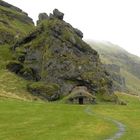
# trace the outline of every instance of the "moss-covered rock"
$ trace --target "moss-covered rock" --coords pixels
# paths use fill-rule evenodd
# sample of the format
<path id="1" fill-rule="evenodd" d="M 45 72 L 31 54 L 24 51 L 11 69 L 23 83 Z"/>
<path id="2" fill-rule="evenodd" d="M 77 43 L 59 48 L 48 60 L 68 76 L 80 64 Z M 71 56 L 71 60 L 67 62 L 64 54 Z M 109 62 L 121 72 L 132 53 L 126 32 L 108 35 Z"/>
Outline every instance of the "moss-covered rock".
<path id="1" fill-rule="evenodd" d="M 20 38 L 24 36 L 34 28 L 34 24 L 31 18 L 24 12 L 20 9 L 14 6 L 3 1 L 0 1 L 0 44 L 13 44 Z"/>
<path id="2" fill-rule="evenodd" d="M 71 92 L 74 87 L 79 86 L 83 86 L 87 87 L 88 91 L 94 95 L 100 94 L 109 97 L 104 99 L 112 98 L 112 102 L 116 100 L 116 98 L 113 94 L 112 86 L 112 82 L 109 78 L 109 75 L 106 74 L 105 70 L 100 61 L 98 53 L 82 40 L 82 33 L 74 28 L 68 23 L 61 19 L 54 17 L 52 18 L 48 17 L 48 19 L 41 21 L 34 31 L 25 37 L 20 40 L 13 46 L 13 50 L 18 54 L 16 60 L 19 60 L 19 56 L 24 58 L 22 62 L 24 67 L 32 69 L 35 73 L 34 77 L 40 77 L 39 81 L 39 87 L 38 82 L 34 84 L 38 87 L 28 86 L 28 90 L 34 93 L 34 89 L 43 99 L 53 100 L 58 99 L 60 95 L 62 97 L 67 95 Z M 57 84 L 60 87 L 49 91 L 48 88 L 49 83 Z M 27 70 L 22 75 L 20 70 L 20 75 L 24 77 L 25 73 L 31 74 L 33 73 Z M 100 92 L 103 87 L 106 90 Z M 36 81 L 35 78 L 31 80 Z M 47 95 L 52 94 L 49 96 Z M 41 81 L 41 86 L 40 84 Z"/>
<path id="3" fill-rule="evenodd" d="M 8 63 L 6 68 L 12 72 L 16 73 L 17 75 L 21 70 L 21 69 L 25 68 L 24 67 L 20 62 L 16 61 L 12 61 Z"/>
<path id="4" fill-rule="evenodd" d="M 60 88 L 58 84 L 52 83 L 38 82 L 34 82 L 36 83 L 29 84 L 27 87 L 30 92 L 35 95 L 38 96 L 43 99 L 47 99 L 49 101 L 54 101 L 59 99 L 60 97 L 60 95 L 58 91 L 60 90 Z"/>
<path id="5" fill-rule="evenodd" d="M 119 101 L 118 97 L 114 94 L 110 94 L 112 95 L 106 93 L 108 92 L 104 90 L 104 91 L 98 93 L 97 97 L 97 101 L 100 100 L 98 101 L 109 102 L 113 102 L 119 104 L 120 104 Z"/>

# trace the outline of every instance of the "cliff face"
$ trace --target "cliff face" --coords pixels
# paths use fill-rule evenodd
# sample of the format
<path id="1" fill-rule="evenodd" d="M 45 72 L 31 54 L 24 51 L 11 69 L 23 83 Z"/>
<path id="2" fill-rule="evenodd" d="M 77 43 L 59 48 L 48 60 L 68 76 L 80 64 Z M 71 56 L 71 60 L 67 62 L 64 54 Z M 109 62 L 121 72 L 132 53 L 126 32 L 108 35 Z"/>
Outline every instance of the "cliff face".
<path id="1" fill-rule="evenodd" d="M 121 69 L 118 65 L 114 64 L 104 64 L 105 68 L 109 73 L 110 75 L 110 79 L 114 80 L 113 81 L 113 87 L 114 91 L 118 91 L 125 92 L 127 91 L 126 82 L 125 84 L 125 79 L 122 75 L 121 73 Z"/>
<path id="2" fill-rule="evenodd" d="M 28 17 L 27 13 L 23 12 L 22 10 L 3 1 L 0 1 L 0 45 L 7 44 L 11 44 L 15 43 L 15 41 L 27 34 L 27 33 L 33 29 L 34 25 L 32 19 L 29 17 Z"/>
<path id="3" fill-rule="evenodd" d="M 16 54 L 16 57 L 14 61 L 10 62 L 7 66 L 8 69 L 23 77 L 28 80 L 35 81 L 30 83 L 27 87 L 30 92 L 40 97 L 40 98 L 50 100 L 50 101 L 57 100 L 67 95 L 77 86 L 83 86 L 87 87 L 88 91 L 94 95 L 101 95 L 100 97 L 104 100 L 110 101 L 114 101 L 117 99 L 113 93 L 112 86 L 112 82 L 110 79 L 108 74 L 102 65 L 100 61 L 98 53 L 82 40 L 83 34 L 80 30 L 74 28 L 68 23 L 66 23 L 63 19 L 64 14 L 59 11 L 56 8 L 50 16 L 46 14 L 40 15 L 39 18 L 38 25 L 34 31 L 19 41 L 13 46 L 13 50 Z"/>
<path id="4" fill-rule="evenodd" d="M 104 63 L 107 68 L 108 71 L 110 71 L 110 74 L 114 82 L 114 89 L 119 91 L 123 91 L 127 92 L 131 94 L 139 94 L 140 90 L 140 70 L 139 72 L 140 66 L 140 59 L 139 57 L 129 53 L 127 51 L 120 47 L 111 43 L 107 42 L 102 42 L 90 41 L 86 41 L 91 45 L 93 49 L 97 50 L 100 55 L 100 56 L 102 63 Z"/>

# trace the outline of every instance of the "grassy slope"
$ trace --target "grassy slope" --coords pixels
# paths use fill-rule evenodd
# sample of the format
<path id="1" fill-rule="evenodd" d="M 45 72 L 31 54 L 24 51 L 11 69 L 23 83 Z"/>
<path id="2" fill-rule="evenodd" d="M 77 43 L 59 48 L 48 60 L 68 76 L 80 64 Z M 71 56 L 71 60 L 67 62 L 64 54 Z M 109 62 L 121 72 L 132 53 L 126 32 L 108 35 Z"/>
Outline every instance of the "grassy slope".
<path id="1" fill-rule="evenodd" d="M 136 75 L 135 77 L 134 73 L 129 70 L 134 68 L 130 65 L 129 64 L 130 60 L 131 62 L 135 62 L 139 64 L 140 64 L 140 58 L 131 54 L 127 52 L 123 49 L 116 45 L 112 44 L 108 42 L 99 42 L 87 41 L 93 48 L 99 52 L 101 59 L 102 62 L 108 64 L 116 64 L 120 66 L 121 68 L 121 74 L 125 77 L 126 81 L 126 85 L 128 89 L 131 94 L 139 94 L 140 92 L 140 80 Z"/>
<path id="2" fill-rule="evenodd" d="M 124 123 L 126 126 L 126 130 L 125 135 L 119 140 L 139 140 L 140 138 L 140 133 L 139 135 L 140 129 L 140 108 L 140 99 L 131 95 L 119 94 L 119 97 L 127 101 L 128 103 L 128 105 L 126 106 L 110 105 L 98 105 L 93 107 L 93 111 L 95 111 L 95 112 L 103 115 L 106 116 L 112 117 L 112 118 Z"/>
<path id="3" fill-rule="evenodd" d="M 69 105 L 54 103 L 25 102 L 26 101 L 9 100 L 0 98 L 0 111 L 1 109 L 0 116 L 0 139 L 5 140 L 13 140 L 17 139 L 24 140 L 35 140 L 33 139 L 42 140 L 44 139 L 55 140 L 102 140 L 107 138 L 113 135 L 117 130 L 116 126 L 108 121 L 101 118 L 103 117 L 98 117 L 95 115 L 91 116 L 85 113 L 84 109 L 88 106 Z M 140 139 L 139 130 L 140 132 L 140 109 L 139 111 L 140 105 L 138 97 L 129 96 L 124 94 L 123 95 L 119 94 L 120 97 L 124 99 L 128 102 L 128 106 L 122 106 L 110 104 L 106 104 L 90 105 L 90 107 L 93 111 L 99 115 L 107 116 L 112 118 L 118 120 L 126 125 L 126 130 L 125 134 L 122 139 L 129 140 Z"/>
<path id="4" fill-rule="evenodd" d="M 6 70 L 6 65 L 11 59 L 12 61 L 12 53 L 9 49 L 10 45 L 0 45 L 0 96 L 10 97 L 11 98 L 25 99 L 32 99 L 32 96 L 26 91 L 26 87 L 27 81 Z M 1 34 L 0 35 L 0 40 L 5 41 L 3 40 L 8 40 L 4 42 L 11 44 L 16 41 L 16 39 L 20 38 L 20 37 L 25 35 L 29 33 L 34 27 L 33 23 L 32 22 L 27 20 L 28 19 L 24 13 L 8 8 L 1 6 L 0 7 L 0 33 L 3 33 Z M 12 39 L 14 40 L 10 40 L 11 38 L 8 39 L 9 36 L 7 35 L 17 36 L 19 37 Z"/>
<path id="5" fill-rule="evenodd" d="M 19 34 L 22 36 L 27 34 L 30 30 L 31 32 L 34 27 L 33 23 L 29 22 L 28 22 L 25 20 L 23 19 L 26 17 L 23 13 L 13 10 L 12 9 L 1 6 L 0 7 L 0 30 L 6 31 L 14 35 Z"/>
<path id="6" fill-rule="evenodd" d="M 124 76 L 126 81 L 127 87 L 129 89 L 129 93 L 132 94 L 140 95 L 140 79 L 136 77 L 132 74 L 127 71 L 122 69 L 121 72 L 123 76 Z"/>
<path id="7" fill-rule="evenodd" d="M 32 97 L 26 90 L 26 87 L 27 81 L 19 77 L 13 73 L 10 72 L 6 70 L 6 65 L 12 58 L 12 53 L 9 49 L 9 46 L 7 45 L 3 45 L 5 46 L 0 46 L 0 96 L 8 97 L 12 98 L 16 98 L 24 100 L 29 99 L 33 99 L 33 95 Z"/>

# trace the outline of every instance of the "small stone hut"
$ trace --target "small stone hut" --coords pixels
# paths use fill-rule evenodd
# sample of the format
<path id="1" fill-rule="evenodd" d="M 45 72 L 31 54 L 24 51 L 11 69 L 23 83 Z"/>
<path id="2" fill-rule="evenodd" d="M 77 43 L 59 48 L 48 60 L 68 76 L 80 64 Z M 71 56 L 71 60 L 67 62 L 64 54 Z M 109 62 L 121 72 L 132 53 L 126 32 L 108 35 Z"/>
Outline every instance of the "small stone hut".
<path id="1" fill-rule="evenodd" d="M 86 87 L 82 86 L 78 86 L 76 87 L 72 90 L 70 94 L 67 98 L 67 102 L 69 103 L 78 104 L 91 104 L 95 103 L 95 99 L 96 97 L 89 93 Z"/>

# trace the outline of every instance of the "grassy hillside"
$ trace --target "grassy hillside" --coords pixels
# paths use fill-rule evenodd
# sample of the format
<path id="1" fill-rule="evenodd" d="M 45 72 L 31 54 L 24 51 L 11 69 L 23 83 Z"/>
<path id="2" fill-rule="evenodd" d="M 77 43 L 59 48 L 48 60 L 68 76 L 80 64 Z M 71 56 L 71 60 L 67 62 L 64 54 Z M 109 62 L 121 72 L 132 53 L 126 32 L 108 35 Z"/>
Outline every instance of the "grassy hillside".
<path id="1" fill-rule="evenodd" d="M 126 100 L 128 104 L 127 106 L 110 105 L 98 105 L 92 108 L 94 112 L 102 114 L 102 115 L 107 117 L 107 116 L 115 119 L 121 122 L 126 125 L 126 131 L 124 135 L 120 140 L 131 140 L 140 139 L 139 130 L 140 132 L 140 119 L 139 121 L 140 113 L 140 109 L 139 111 L 140 105 L 140 99 L 136 96 L 137 97 L 130 95 L 122 94 L 118 94 L 118 96 L 122 99 Z"/>
<path id="2" fill-rule="evenodd" d="M 34 25 L 32 19 L 27 16 L 27 14 L 20 9 L 14 9 L 15 7 L 6 3 L 2 1 L 0 1 L 0 44 L 8 43 L 9 44 L 14 43 L 16 40 L 25 35 L 34 28 Z"/>
<path id="3" fill-rule="evenodd" d="M 109 138 L 114 135 L 118 128 L 111 121 L 103 119 L 108 117 L 119 121 L 123 123 L 126 127 L 126 131 L 121 139 L 129 140 L 140 139 L 139 130 L 140 132 L 140 123 L 139 119 L 140 115 L 140 109 L 139 99 L 136 97 L 130 96 L 123 94 L 118 94 L 129 103 L 127 106 L 122 106 L 111 104 L 102 104 L 87 106 L 68 105 L 56 103 L 45 103 L 29 102 L 13 100 L 8 100 L 0 97 L 0 111 L 1 109 L 0 118 L 0 139 L 5 140 L 13 140 L 17 139 L 24 140 L 35 140 L 33 139 L 42 140 L 42 139 L 59 140 L 101 140 Z M 88 107 L 93 111 L 92 115 L 87 114 L 84 110 Z"/>
<path id="4" fill-rule="evenodd" d="M 126 85 L 128 89 L 129 92 L 135 94 L 139 94 L 140 92 L 140 70 L 139 72 L 140 64 L 140 58 L 136 56 L 129 53 L 122 48 L 118 46 L 108 42 L 101 42 L 87 41 L 93 48 L 99 52 L 101 59 L 102 62 L 106 64 L 115 64 L 121 67 L 121 75 L 123 75 L 124 76 L 126 81 Z"/>
<path id="5" fill-rule="evenodd" d="M 122 69 L 121 72 L 123 76 L 124 76 L 126 81 L 127 87 L 129 90 L 128 92 L 131 94 L 133 94 L 140 95 L 140 79 L 135 76 L 131 73 L 127 71 Z"/>
<path id="6" fill-rule="evenodd" d="M 12 52 L 9 50 L 9 46 L 7 45 L 2 46 L 1 44 L 0 49 L 0 96 L 14 98 L 24 100 L 29 99 L 33 99 L 33 98 L 26 90 L 27 81 L 19 77 L 13 73 L 12 73 L 7 70 L 6 69 L 6 65 L 12 58 Z"/>
<path id="7" fill-rule="evenodd" d="M 0 97 L 14 98 L 22 100 L 31 99 L 32 99 L 32 96 L 26 91 L 26 87 L 27 81 L 26 81 L 12 73 L 7 70 L 6 71 L 6 66 L 11 59 L 12 61 L 13 55 L 13 54 L 10 49 L 11 45 L 23 36 L 24 36 L 30 32 L 34 27 L 34 25 L 31 18 L 28 17 L 27 14 L 20 9 L 13 6 L 9 4 L 2 1 L 0 1 Z"/>

